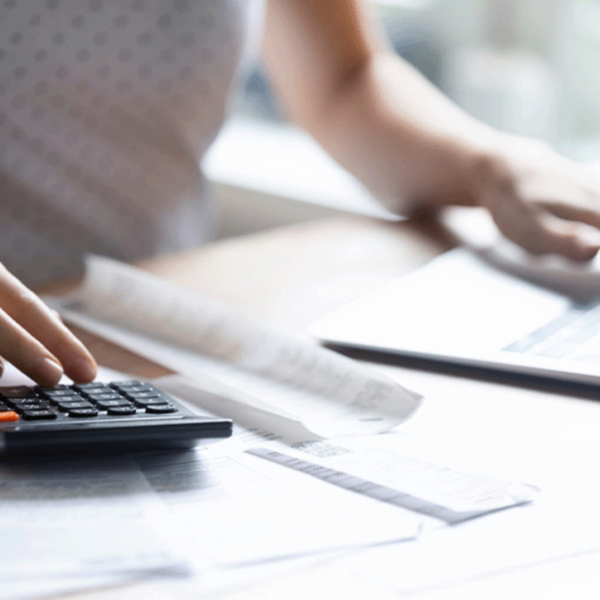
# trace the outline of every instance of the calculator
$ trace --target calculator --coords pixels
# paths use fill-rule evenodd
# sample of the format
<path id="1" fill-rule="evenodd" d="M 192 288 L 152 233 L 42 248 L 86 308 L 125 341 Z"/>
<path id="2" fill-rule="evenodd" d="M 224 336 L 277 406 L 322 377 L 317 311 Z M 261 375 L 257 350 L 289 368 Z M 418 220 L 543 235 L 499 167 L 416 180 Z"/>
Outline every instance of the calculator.
<path id="1" fill-rule="evenodd" d="M 189 448 L 201 439 L 230 437 L 232 430 L 231 420 L 197 415 L 180 402 L 150 383 L 134 380 L 105 383 L 58 385 L 54 387 L 0 387 L 0 455 L 9 455 L 32 451 L 43 453 L 55 451 L 79 453 L 89 451 L 119 451 L 124 449 Z"/>

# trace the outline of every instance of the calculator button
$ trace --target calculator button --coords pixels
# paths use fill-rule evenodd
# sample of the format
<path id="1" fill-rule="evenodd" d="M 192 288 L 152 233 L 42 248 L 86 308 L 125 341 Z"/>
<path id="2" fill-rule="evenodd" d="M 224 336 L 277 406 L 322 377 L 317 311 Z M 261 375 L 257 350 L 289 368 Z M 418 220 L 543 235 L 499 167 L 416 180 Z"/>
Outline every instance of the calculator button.
<path id="1" fill-rule="evenodd" d="M 159 397 L 163 395 L 155 390 L 145 390 L 143 391 L 124 391 L 123 394 L 129 398 L 150 398 Z"/>
<path id="2" fill-rule="evenodd" d="M 80 409 L 95 408 L 92 404 L 84 400 L 80 401 L 70 402 L 71 401 L 58 402 L 56 406 L 60 411 L 65 412 L 69 412 L 74 409 Z"/>
<path id="3" fill-rule="evenodd" d="M 116 399 L 112 400 L 101 400 L 96 403 L 97 408 L 101 410 L 107 410 L 113 407 L 129 407 L 133 408 L 133 405 L 128 401 L 124 399 Z"/>
<path id="4" fill-rule="evenodd" d="M 99 413 L 95 406 L 90 408 L 79 408 L 71 410 L 67 413 L 69 417 L 80 418 L 88 418 L 97 417 Z"/>
<path id="5" fill-rule="evenodd" d="M 14 387 L 0 387 L 0 396 L 5 398 L 12 397 L 38 397 L 34 390 L 25 386 L 16 386 Z"/>
<path id="6" fill-rule="evenodd" d="M 133 382 L 129 383 L 125 383 L 113 385 L 116 389 L 132 389 L 143 390 L 154 389 L 154 385 L 153 387 L 152 384 L 143 382 Z"/>
<path id="7" fill-rule="evenodd" d="M 0 423 L 5 422 L 11 422 L 18 421 L 20 417 L 19 416 L 16 412 L 12 411 L 9 411 L 5 412 L 0 412 Z"/>
<path id="8" fill-rule="evenodd" d="M 84 384 L 75 384 L 71 387 L 76 390 L 80 392 L 88 392 L 86 391 L 92 392 L 93 390 L 100 389 L 104 390 L 105 389 L 111 389 L 107 385 L 99 382 L 94 383 Z"/>
<path id="9" fill-rule="evenodd" d="M 10 412 L 12 409 L 5 404 L 0 402 L 0 412 Z"/>
<path id="10" fill-rule="evenodd" d="M 44 386 L 34 386 L 33 389 L 37 391 L 48 391 L 64 389 L 69 389 L 70 387 L 69 385 L 63 384 L 57 384 L 59 385 L 51 386 L 52 387 Z"/>
<path id="11" fill-rule="evenodd" d="M 168 403 L 167 397 L 154 397 L 152 398 L 132 398 L 130 399 L 137 407 L 144 408 L 151 405 L 163 405 Z"/>
<path id="12" fill-rule="evenodd" d="M 5 403 L 14 408 L 23 405 L 36 405 L 45 408 L 49 406 L 48 402 L 46 400 L 39 398 L 6 398 Z"/>
<path id="13" fill-rule="evenodd" d="M 47 404 L 45 405 L 31 404 L 25 403 L 23 404 L 15 405 L 14 410 L 19 413 L 23 413 L 25 411 L 52 410 Z"/>
<path id="14" fill-rule="evenodd" d="M 74 396 L 78 396 L 78 392 L 72 389 L 68 389 L 48 390 L 43 389 L 39 391 L 41 395 L 47 398 L 57 399 L 60 398 Z"/>
<path id="15" fill-rule="evenodd" d="M 83 402 L 86 400 L 82 396 L 78 395 L 71 396 L 65 396 L 49 398 L 48 402 L 53 405 L 58 405 L 59 403 L 70 402 Z"/>
<path id="16" fill-rule="evenodd" d="M 142 386 L 124 386 L 118 389 L 119 392 L 123 394 L 127 394 L 150 393 L 157 393 L 156 389 L 149 385 Z"/>
<path id="17" fill-rule="evenodd" d="M 56 419 L 58 414 L 54 411 L 49 409 L 44 410 L 23 410 L 21 413 L 22 417 L 27 420 L 39 420 Z"/>
<path id="18" fill-rule="evenodd" d="M 69 390 L 71 386 L 64 385 L 60 384 L 62 385 L 57 385 L 52 387 L 36 386 L 32 389 L 35 391 L 40 393 L 53 392 L 65 390 Z"/>
<path id="19" fill-rule="evenodd" d="M 135 415 L 137 411 L 135 407 L 131 405 L 127 406 L 121 405 L 123 406 L 117 406 L 109 407 L 107 412 L 109 416 L 126 416 Z"/>
<path id="20" fill-rule="evenodd" d="M 81 391 L 80 393 L 85 396 L 105 394 L 113 394 L 117 393 L 115 390 L 107 386 L 103 386 L 101 387 L 97 387 L 92 389 L 86 390 Z"/>
<path id="21" fill-rule="evenodd" d="M 146 412 L 152 414 L 162 414 L 176 412 L 177 409 L 172 405 L 162 403 L 164 404 L 150 405 L 146 406 Z"/>
<path id="22" fill-rule="evenodd" d="M 93 402 L 113 400 L 122 400 L 123 398 L 118 394 L 111 390 L 111 393 L 90 393 L 86 394 L 87 399 Z"/>
<path id="23" fill-rule="evenodd" d="M 112 382 L 111 381 L 110 386 L 114 388 L 119 389 L 123 387 L 144 386 L 148 385 L 141 381 L 137 380 L 128 380 L 126 381 L 122 381 Z"/>

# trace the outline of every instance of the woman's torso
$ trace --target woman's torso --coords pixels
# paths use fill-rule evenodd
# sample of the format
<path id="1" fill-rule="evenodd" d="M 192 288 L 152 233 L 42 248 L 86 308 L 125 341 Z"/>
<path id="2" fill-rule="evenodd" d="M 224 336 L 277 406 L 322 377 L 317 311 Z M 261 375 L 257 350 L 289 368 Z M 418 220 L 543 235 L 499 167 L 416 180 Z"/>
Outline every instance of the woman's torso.
<path id="1" fill-rule="evenodd" d="M 31 284 L 78 273 L 84 252 L 97 252 L 127 260 L 195 245 L 206 238 L 210 218 L 199 160 L 221 126 L 229 92 L 253 29 L 251 22 L 260 11 L 259 0 L 5 0 L 0 7 L 0 258 L 16 276 Z"/>

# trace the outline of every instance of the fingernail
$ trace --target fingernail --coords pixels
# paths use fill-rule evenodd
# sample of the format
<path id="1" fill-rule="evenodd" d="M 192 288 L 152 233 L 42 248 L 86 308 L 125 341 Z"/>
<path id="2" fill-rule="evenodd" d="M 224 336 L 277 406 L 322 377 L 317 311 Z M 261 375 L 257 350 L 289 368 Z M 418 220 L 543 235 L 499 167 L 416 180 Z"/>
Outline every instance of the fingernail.
<path id="1" fill-rule="evenodd" d="M 44 357 L 38 361 L 34 369 L 34 373 L 35 378 L 38 382 L 49 386 L 56 385 L 60 380 L 63 374 L 62 366 L 54 360 L 48 357 Z"/>

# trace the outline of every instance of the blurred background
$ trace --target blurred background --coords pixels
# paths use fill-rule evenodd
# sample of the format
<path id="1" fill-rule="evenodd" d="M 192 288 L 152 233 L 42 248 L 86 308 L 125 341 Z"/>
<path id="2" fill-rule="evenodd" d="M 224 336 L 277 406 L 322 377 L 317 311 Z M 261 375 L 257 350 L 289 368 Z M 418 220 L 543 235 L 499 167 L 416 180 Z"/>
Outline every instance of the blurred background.
<path id="1" fill-rule="evenodd" d="M 600 159 L 600 0 L 370 0 L 373 15 L 380 23 L 394 49 L 469 113 L 500 129 L 545 140 L 561 152 L 577 160 Z M 278 109 L 261 66 L 259 62 L 246 72 L 242 88 L 232 104 L 232 118 L 206 159 L 205 170 L 214 183 L 220 211 L 219 236 L 228 236 L 348 211 L 390 218 L 360 184 L 328 158 L 310 138 L 285 122 Z"/>

